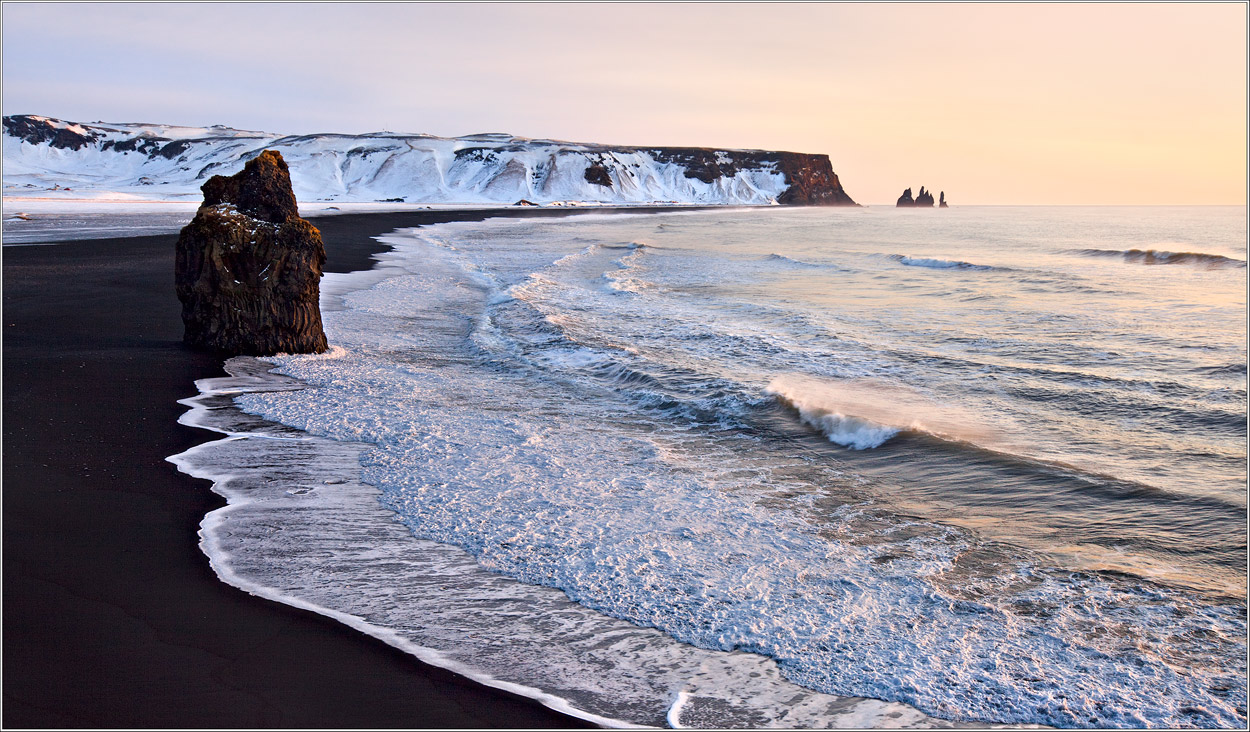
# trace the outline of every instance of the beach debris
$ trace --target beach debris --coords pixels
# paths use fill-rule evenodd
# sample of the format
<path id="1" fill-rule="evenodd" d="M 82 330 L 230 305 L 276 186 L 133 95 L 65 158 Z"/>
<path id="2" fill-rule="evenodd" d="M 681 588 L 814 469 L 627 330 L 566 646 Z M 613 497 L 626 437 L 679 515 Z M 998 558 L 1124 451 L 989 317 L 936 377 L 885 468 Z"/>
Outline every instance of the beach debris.
<path id="1" fill-rule="evenodd" d="M 191 347 L 231 355 L 272 355 L 278 353 L 320 353 L 328 350 L 319 308 L 319 283 L 326 254 L 319 230 L 299 216 L 287 165 L 278 151 L 264 150 L 234 176 L 213 176 L 202 187 L 204 201 L 193 220 L 182 230 L 176 246 L 175 287 L 183 306 L 184 342 Z"/>

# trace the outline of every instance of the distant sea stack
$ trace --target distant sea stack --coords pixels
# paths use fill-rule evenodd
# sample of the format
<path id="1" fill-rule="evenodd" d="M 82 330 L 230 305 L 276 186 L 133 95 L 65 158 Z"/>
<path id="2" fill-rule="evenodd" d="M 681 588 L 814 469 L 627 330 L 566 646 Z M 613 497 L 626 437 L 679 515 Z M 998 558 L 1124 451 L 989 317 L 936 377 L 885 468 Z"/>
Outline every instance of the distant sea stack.
<path id="1" fill-rule="evenodd" d="M 945 191 L 941 191 L 939 198 L 939 208 L 948 208 L 948 205 L 945 199 L 944 192 Z"/>
<path id="2" fill-rule="evenodd" d="M 896 207 L 934 207 L 934 199 L 930 192 L 921 186 L 918 193 L 913 200 L 912 189 L 907 187 L 896 203 Z"/>
<path id="3" fill-rule="evenodd" d="M 205 198 L 192 221 L 181 232 L 176 249 L 175 280 L 177 294 L 183 306 L 184 342 L 191 347 L 231 355 L 271 355 L 277 353 L 322 353 L 328 348 L 319 310 L 319 283 L 326 254 L 319 230 L 299 216 L 287 166 L 280 153 L 267 149 L 250 161 L 235 176 L 213 176 L 201 188 Z"/>

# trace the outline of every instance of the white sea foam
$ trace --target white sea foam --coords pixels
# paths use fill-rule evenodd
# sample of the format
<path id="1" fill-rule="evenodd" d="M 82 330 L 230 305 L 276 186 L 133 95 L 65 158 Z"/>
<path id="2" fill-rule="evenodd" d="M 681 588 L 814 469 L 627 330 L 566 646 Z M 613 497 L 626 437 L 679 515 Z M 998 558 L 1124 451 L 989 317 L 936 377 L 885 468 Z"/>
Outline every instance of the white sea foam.
<path id="1" fill-rule="evenodd" d="M 252 419 L 220 396 L 302 388 L 290 378 L 264 373 L 272 364 L 239 357 L 226 364 L 232 377 L 200 381 L 201 396 L 188 399 L 184 423 L 231 435 L 170 458 L 183 472 L 210 480 L 229 505 L 207 515 L 201 525 L 201 545 L 216 573 L 226 582 L 255 595 L 326 615 L 431 663 L 492 687 L 530 697 L 556 710 L 608 727 L 655 726 L 670 722 L 675 726 L 832 727 L 948 726 L 901 704 L 819 694 L 785 681 L 773 660 L 749 653 L 708 651 L 682 644 L 653 629 L 636 626 L 577 605 L 558 589 L 520 583 L 480 568 L 469 554 L 452 546 L 416 539 L 378 503 L 379 490 L 360 482 L 360 457 L 370 446 L 306 435 L 281 443 L 260 439 L 285 428 Z"/>
<path id="2" fill-rule="evenodd" d="M 315 554 L 296 563 L 259 540 L 258 560 L 274 554 L 272 585 L 339 593 L 339 612 L 423 634 L 418 645 L 449 653 L 462 646 L 482 675 L 533 687 L 602 718 L 691 726 L 851 726 L 933 722 L 884 702 L 854 701 L 855 713 L 819 694 L 796 701 L 792 681 L 831 695 L 893 699 L 942 717 L 1089 726 L 1233 726 L 1244 719 L 1244 606 L 1205 602 L 1176 589 L 1053 565 L 1052 556 L 987 541 L 968 531 L 896 514 L 871 496 L 891 494 L 838 461 L 847 451 L 810 452 L 754 423 L 778 398 L 810 414 L 863 419 L 846 434 L 907 429 L 985 445 L 1003 424 L 969 405 L 987 404 L 1022 418 L 1045 402 L 1011 403 L 1012 389 L 1039 389 L 1072 372 L 1054 364 L 993 361 L 995 344 L 1011 342 L 1014 360 L 1051 347 L 992 329 L 972 341 L 941 338 L 952 311 L 929 305 L 917 316 L 902 319 L 890 304 L 911 295 L 879 284 L 883 268 L 868 256 L 809 291 L 759 288 L 753 280 L 774 240 L 743 251 L 717 241 L 700 249 L 698 239 L 724 222 L 695 216 L 656 232 L 656 245 L 622 253 L 627 223 L 504 222 L 433 227 L 397 243 L 396 276 L 339 297 L 343 309 L 324 315 L 331 340 L 344 350 L 331 359 L 284 357 L 273 362 L 315 388 L 239 396 L 242 408 L 316 434 L 372 445 L 359 453 L 366 481 L 417 538 L 455 545 L 523 599 L 513 604 L 469 588 L 463 603 L 446 598 L 447 572 L 429 570 L 417 555 L 376 550 L 374 515 L 352 514 L 369 567 L 338 561 L 337 524 L 327 516 L 300 541 Z M 604 285 L 605 275 L 627 271 L 655 285 L 625 297 Z M 303 449 L 305 442 L 245 438 L 224 444 L 230 448 Z M 1036 333 L 1050 322 L 1027 311 L 1008 325 Z M 547 593 L 578 602 L 554 608 L 535 598 Z M 421 569 L 414 577 L 384 574 L 409 563 Z M 1076 317 L 1065 310 L 1056 319 L 1069 334 Z M 997 310 L 974 325 L 1018 316 Z M 767 230 L 804 219 L 779 215 Z M 1100 369 L 1116 349 L 1100 345 Z M 253 458 L 232 456 L 221 464 L 248 465 Z"/>
<path id="3" fill-rule="evenodd" d="M 860 450 L 877 447 L 898 434 L 899 428 L 883 426 L 862 418 L 799 407 L 799 411 L 803 421 L 821 430 L 831 442 L 847 447 Z"/>

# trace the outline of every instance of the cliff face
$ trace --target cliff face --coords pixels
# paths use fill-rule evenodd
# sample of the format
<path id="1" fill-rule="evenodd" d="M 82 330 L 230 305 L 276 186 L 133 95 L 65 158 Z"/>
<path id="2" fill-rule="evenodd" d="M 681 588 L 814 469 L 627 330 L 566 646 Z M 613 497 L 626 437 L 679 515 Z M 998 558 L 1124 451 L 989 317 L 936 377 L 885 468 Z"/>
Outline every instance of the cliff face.
<path id="1" fill-rule="evenodd" d="M 685 168 L 684 176 L 710 183 L 720 178 L 732 178 L 742 171 L 755 170 L 773 170 L 783 175 L 786 187 L 776 196 L 776 203 L 784 205 L 857 205 L 843 189 L 827 155 L 768 151 L 728 151 L 703 148 L 657 148 L 650 151 L 657 161 L 675 163 Z"/>
<path id="2" fill-rule="evenodd" d="M 176 247 L 175 287 L 183 306 L 184 340 L 191 347 L 232 355 L 270 355 L 276 353 L 321 353 L 328 348 L 319 310 L 319 284 L 326 253 L 318 230 L 298 215 L 287 166 L 279 153 L 266 150 L 247 164 L 243 171 L 231 177 L 215 176 L 203 185 L 204 202 L 192 222 L 182 230 Z"/>
<path id="3" fill-rule="evenodd" d="M 76 123 L 29 115 L 4 117 L 4 181 L 7 196 L 44 195 L 58 185 L 86 195 L 93 191 L 166 199 L 196 195 L 203 182 L 216 172 L 235 171 L 266 148 L 279 151 L 290 166 L 295 195 L 302 202 L 372 202 L 509 204 L 522 198 L 539 204 L 572 201 L 609 204 L 726 204 L 855 205 L 843 188 L 826 155 L 754 150 L 620 146 L 524 138 L 492 133 L 455 138 L 389 133 L 284 136 L 219 127 L 188 128 L 148 124 Z"/>
<path id="4" fill-rule="evenodd" d="M 794 205 L 857 205 L 843 189 L 827 155 L 788 153 L 782 153 L 779 168 L 785 175 L 791 186 L 778 197 L 778 203 Z"/>

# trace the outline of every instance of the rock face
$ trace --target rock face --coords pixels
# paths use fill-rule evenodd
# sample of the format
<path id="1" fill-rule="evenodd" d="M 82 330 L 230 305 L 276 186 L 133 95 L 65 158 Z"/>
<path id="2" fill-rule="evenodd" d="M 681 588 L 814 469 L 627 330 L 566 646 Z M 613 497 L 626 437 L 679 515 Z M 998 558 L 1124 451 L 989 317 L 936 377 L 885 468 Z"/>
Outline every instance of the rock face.
<path id="1" fill-rule="evenodd" d="M 837 175 L 833 170 L 828 155 L 781 152 L 778 157 L 777 169 L 784 174 L 790 187 L 777 198 L 778 204 L 785 205 L 858 206 L 844 190 Z"/>
<path id="2" fill-rule="evenodd" d="M 657 161 L 683 166 L 684 177 L 710 183 L 723 179 L 732 178 L 741 171 L 767 169 L 783 174 L 787 187 L 775 198 L 779 205 L 858 205 L 845 191 L 832 167 L 828 155 L 773 151 L 720 150 L 707 148 L 646 148 L 647 152 Z"/>
<path id="3" fill-rule="evenodd" d="M 929 192 L 922 185 L 919 192 L 913 200 L 911 188 L 907 188 L 897 202 L 895 207 L 932 207 L 935 203 L 930 191 Z"/>
<path id="4" fill-rule="evenodd" d="M 612 188 L 612 180 L 607 167 L 601 162 L 595 162 L 586 168 L 584 175 L 585 180 L 590 183 L 609 188 Z"/>
<path id="5" fill-rule="evenodd" d="M 299 217 L 286 163 L 278 152 L 266 150 L 246 164 L 242 172 L 230 177 L 214 176 L 203 185 L 204 201 L 192 222 L 183 229 L 176 246 L 175 287 L 183 306 L 184 342 L 192 347 L 232 355 L 269 355 L 277 353 L 322 353 L 328 348 L 319 310 L 319 283 L 326 254 L 319 230 Z"/>

